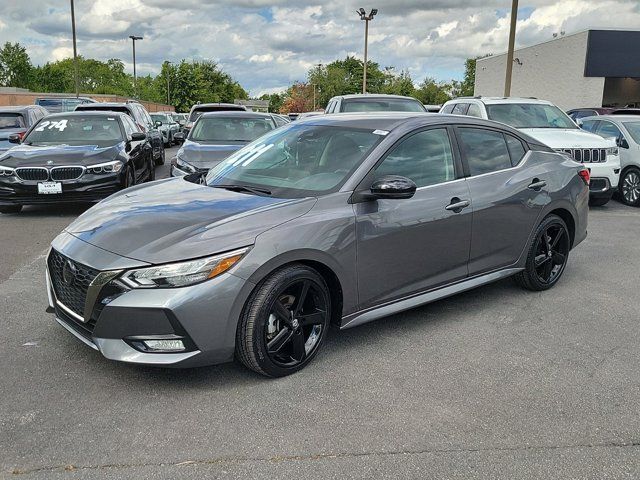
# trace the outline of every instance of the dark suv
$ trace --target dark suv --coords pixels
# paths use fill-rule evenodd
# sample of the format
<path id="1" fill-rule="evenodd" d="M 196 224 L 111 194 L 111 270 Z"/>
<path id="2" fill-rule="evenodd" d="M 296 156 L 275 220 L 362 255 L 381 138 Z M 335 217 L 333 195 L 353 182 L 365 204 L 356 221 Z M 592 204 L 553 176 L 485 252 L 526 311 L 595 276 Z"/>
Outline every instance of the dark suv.
<path id="1" fill-rule="evenodd" d="M 153 158 L 156 165 L 161 165 L 165 163 L 165 159 L 164 142 L 162 134 L 145 108 L 140 103 L 133 101 L 128 101 L 123 103 L 94 103 L 78 105 L 75 111 L 111 111 L 125 113 L 129 115 L 143 132 L 146 134 L 150 141 L 153 149 Z"/>
<path id="2" fill-rule="evenodd" d="M 9 135 L 16 134 L 22 139 L 30 127 L 42 118 L 48 114 L 46 109 L 37 105 L 29 105 L 25 106 L 20 106 L 4 107 L 0 108 L 0 154 L 12 147 L 9 141 Z"/>

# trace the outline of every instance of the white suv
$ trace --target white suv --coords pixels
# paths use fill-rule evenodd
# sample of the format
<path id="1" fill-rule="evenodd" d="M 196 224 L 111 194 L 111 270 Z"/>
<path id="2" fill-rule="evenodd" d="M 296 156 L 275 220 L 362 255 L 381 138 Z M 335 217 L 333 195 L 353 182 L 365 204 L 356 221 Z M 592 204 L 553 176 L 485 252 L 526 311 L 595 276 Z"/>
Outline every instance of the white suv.
<path id="1" fill-rule="evenodd" d="M 462 97 L 446 102 L 439 113 L 473 116 L 505 123 L 522 131 L 535 139 L 559 152 L 567 154 L 577 161 L 586 165 L 591 172 L 590 193 L 590 204 L 596 206 L 604 205 L 608 202 L 618 186 L 620 171 L 620 159 L 616 142 L 582 130 L 561 110 L 550 102 L 533 98 L 477 97 Z"/>

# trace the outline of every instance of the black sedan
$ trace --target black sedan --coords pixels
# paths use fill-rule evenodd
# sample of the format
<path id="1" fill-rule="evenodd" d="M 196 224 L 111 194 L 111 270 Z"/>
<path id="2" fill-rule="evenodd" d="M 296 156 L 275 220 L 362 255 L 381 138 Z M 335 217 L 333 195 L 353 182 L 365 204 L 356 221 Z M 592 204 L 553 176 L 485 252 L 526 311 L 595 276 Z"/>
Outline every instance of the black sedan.
<path id="1" fill-rule="evenodd" d="M 154 165 L 151 146 L 146 136 L 127 115 L 114 112 L 72 112 L 50 115 L 43 118 L 29 130 L 22 141 L 19 135 L 12 135 L 9 140 L 17 145 L 0 155 L 0 213 L 18 213 L 25 204 L 35 204 L 65 202 L 91 202 L 98 201 L 119 190 L 138 183 L 154 179 Z"/>

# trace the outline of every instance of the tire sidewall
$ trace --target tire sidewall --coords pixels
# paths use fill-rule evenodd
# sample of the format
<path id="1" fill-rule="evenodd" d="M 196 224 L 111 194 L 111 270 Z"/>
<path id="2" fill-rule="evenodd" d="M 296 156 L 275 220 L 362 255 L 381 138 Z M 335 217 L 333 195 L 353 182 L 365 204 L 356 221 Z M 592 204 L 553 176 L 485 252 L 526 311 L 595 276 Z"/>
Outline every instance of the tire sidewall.
<path id="1" fill-rule="evenodd" d="M 314 269 L 301 265 L 295 265 L 278 271 L 271 275 L 260 285 L 256 289 L 247 302 L 240 327 L 242 331 L 238 333 L 245 336 L 245 340 L 250 339 L 253 356 L 264 374 L 274 377 L 285 376 L 297 372 L 311 362 L 322 348 L 329 326 L 329 317 L 325 322 L 314 350 L 300 363 L 291 367 L 284 367 L 273 362 L 267 353 L 266 335 L 267 321 L 272 306 L 280 292 L 292 284 L 305 279 L 313 282 L 319 286 L 326 300 L 328 311 L 331 312 L 331 297 L 325 281 Z M 254 319 L 253 327 L 249 333 L 246 329 L 250 318 Z"/>
<path id="2" fill-rule="evenodd" d="M 529 275 L 531 281 L 536 288 L 536 290 L 546 290 L 552 288 L 562 277 L 568 263 L 571 245 L 570 244 L 570 235 L 566 223 L 558 215 L 549 215 L 541 222 L 536 230 L 535 236 L 528 253 L 526 265 L 526 269 Z M 557 224 L 561 225 L 565 232 L 564 239 L 565 242 L 569 242 L 566 255 L 565 261 L 560 272 L 552 283 L 546 283 L 539 280 L 535 268 L 535 264 L 536 246 L 539 238 L 542 232 L 553 224 Z"/>
<path id="3" fill-rule="evenodd" d="M 622 202 L 626 205 L 636 207 L 640 207 L 640 198 L 635 202 L 630 202 L 624 197 L 623 190 L 623 184 L 625 179 L 630 173 L 634 173 L 640 176 L 640 169 L 635 167 L 631 167 L 626 170 L 620 178 L 619 183 L 619 195 Z"/>

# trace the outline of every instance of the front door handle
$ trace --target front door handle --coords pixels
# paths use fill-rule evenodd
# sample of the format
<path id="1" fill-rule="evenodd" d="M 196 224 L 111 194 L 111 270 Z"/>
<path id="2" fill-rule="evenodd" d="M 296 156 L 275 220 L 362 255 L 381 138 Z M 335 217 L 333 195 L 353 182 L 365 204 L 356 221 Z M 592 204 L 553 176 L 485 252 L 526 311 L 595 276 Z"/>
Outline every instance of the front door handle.
<path id="1" fill-rule="evenodd" d="M 451 199 L 451 203 L 444 208 L 449 211 L 453 211 L 455 213 L 460 213 L 462 210 L 470 205 L 470 201 L 468 200 L 462 200 L 456 197 L 455 197 Z"/>
<path id="2" fill-rule="evenodd" d="M 528 184 L 528 188 L 535 191 L 539 191 L 544 187 L 547 185 L 546 181 L 537 179 L 538 178 L 534 178 L 533 182 L 529 185 Z"/>

